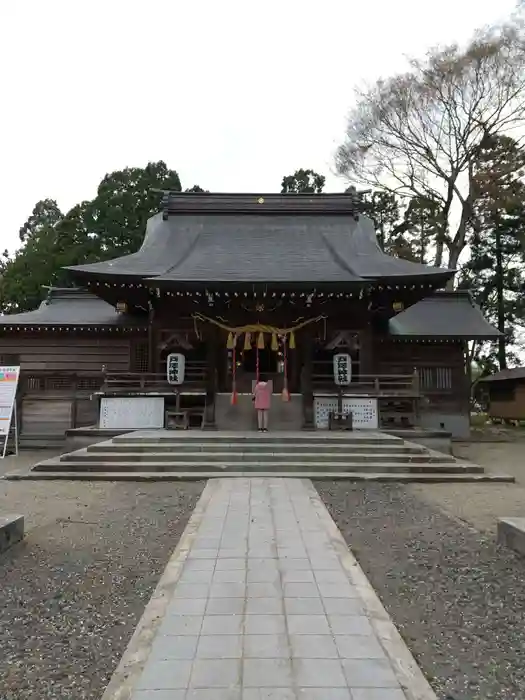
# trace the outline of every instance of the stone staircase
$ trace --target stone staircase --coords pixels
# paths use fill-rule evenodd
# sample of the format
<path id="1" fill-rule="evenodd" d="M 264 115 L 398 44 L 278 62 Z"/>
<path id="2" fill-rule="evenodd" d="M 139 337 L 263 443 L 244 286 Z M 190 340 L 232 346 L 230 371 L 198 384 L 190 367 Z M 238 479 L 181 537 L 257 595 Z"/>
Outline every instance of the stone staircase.
<path id="1" fill-rule="evenodd" d="M 119 436 L 39 463 L 28 473 L 7 474 L 7 479 L 73 479 L 96 480 L 180 480 L 248 476 L 258 477 L 275 476 L 304 477 L 319 479 L 379 480 L 384 481 L 513 481 L 512 477 L 485 474 L 483 468 L 390 435 L 368 431 L 342 432 L 238 433 L 183 431 L 139 431 Z"/>

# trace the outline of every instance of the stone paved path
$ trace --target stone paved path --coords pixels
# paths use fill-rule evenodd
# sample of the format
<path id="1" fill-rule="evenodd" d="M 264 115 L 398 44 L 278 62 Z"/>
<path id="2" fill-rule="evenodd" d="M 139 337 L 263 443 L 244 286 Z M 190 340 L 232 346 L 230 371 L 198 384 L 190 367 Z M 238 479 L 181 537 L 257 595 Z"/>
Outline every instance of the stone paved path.
<path id="1" fill-rule="evenodd" d="M 171 567 L 179 568 L 178 579 L 167 602 L 143 666 L 133 681 L 132 700 L 395 700 L 435 698 L 339 534 L 309 480 L 269 478 L 265 479 L 219 479 L 208 482 L 208 501 L 186 544 L 182 544 Z M 130 694 L 107 690 L 104 698 L 128 698 Z"/>

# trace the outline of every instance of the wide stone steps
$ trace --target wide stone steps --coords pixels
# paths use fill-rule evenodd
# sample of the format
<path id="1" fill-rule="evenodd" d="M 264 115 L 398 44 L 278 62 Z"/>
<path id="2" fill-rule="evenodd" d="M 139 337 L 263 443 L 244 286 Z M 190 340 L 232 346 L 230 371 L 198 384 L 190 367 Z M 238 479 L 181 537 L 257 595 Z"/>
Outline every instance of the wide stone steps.
<path id="1" fill-rule="evenodd" d="M 140 431 L 119 436 L 36 464 L 29 474 L 10 474 L 5 478 L 16 479 L 26 478 L 148 481 L 152 480 L 175 481 L 181 479 L 197 480 L 224 476 L 241 477 L 289 476 L 298 478 L 397 481 L 447 481 L 512 480 L 512 478 L 487 476 L 482 468 L 473 464 L 460 462 L 450 455 L 437 452 L 394 436 L 376 432 L 326 433 L 216 433 L 161 431 Z"/>
<path id="2" fill-rule="evenodd" d="M 269 472 L 265 471 L 251 472 L 206 472 L 198 470 L 187 472 L 97 472 L 88 471 L 49 472 L 33 470 L 29 472 L 14 473 L 8 474 L 5 478 L 11 480 L 40 480 L 123 481 L 145 482 L 154 481 L 203 480 L 211 478 L 239 477 L 252 478 L 266 478 L 278 476 L 285 478 L 306 478 L 318 480 L 335 480 L 344 479 L 350 481 L 366 481 L 408 483 L 433 483 L 454 482 L 459 483 L 482 482 L 514 482 L 514 477 L 505 475 L 478 473 L 456 474 L 433 472 L 416 474 L 373 472 L 342 472 L 316 471 L 300 473 L 296 472 Z"/>
<path id="3" fill-rule="evenodd" d="M 172 443 L 168 444 L 154 443 L 123 444 L 115 443 L 111 444 L 111 452 L 120 454 L 165 453 L 172 456 L 178 454 L 225 454 L 234 455 L 261 454 L 294 453 L 318 455 L 322 455 L 327 453 L 344 455 L 350 453 L 358 455 L 379 454 L 421 455 L 423 450 L 420 446 L 391 443 L 385 445 L 379 444 L 338 444 L 330 445 L 328 449 L 326 444 L 318 443 L 309 444 L 301 443 L 260 443 L 256 444 L 216 443 L 201 444 L 191 440 L 191 444 L 185 443 Z M 109 445 L 105 442 L 92 445 L 86 448 L 89 453 L 107 453 Z"/>
<path id="4" fill-rule="evenodd" d="M 202 462 L 197 463 L 189 462 L 179 462 L 175 463 L 148 461 L 136 462 L 81 462 L 61 461 L 54 463 L 52 470 L 57 471 L 70 471 L 74 469 L 88 470 L 93 472 L 108 471 L 118 472 L 129 471 L 171 472 L 182 471 L 186 473 L 195 472 L 253 472 L 266 471 L 274 474 L 286 471 L 306 473 L 320 470 L 319 463 L 307 464 L 300 462 L 271 462 L 264 464 L 260 462 L 226 463 Z M 448 464 L 432 464 L 432 469 L 426 464 L 388 463 L 389 462 L 353 464 L 326 462 L 321 466 L 325 470 L 344 473 L 351 472 L 360 473 L 365 472 L 420 473 L 435 471 L 442 473 L 483 473 L 483 468 L 474 465 L 457 463 Z M 43 464 L 35 466 L 34 471 L 49 471 L 51 466 Z"/>
<path id="5" fill-rule="evenodd" d="M 193 464 L 201 466 L 216 463 L 229 465 L 270 463 L 282 466 L 287 464 L 330 463 L 353 464 L 376 463 L 397 463 L 408 464 L 419 463 L 428 464 L 451 463 L 455 462 L 454 457 L 447 455 L 433 455 L 421 453 L 400 454 L 368 452 L 363 454 L 350 452 L 343 453 L 328 451 L 322 453 L 282 452 L 239 452 L 235 453 L 223 452 L 208 452 L 204 451 L 175 453 L 155 452 L 124 453 L 109 451 L 106 447 L 106 452 L 92 451 L 78 451 L 62 456 L 61 462 L 72 463 L 100 461 L 106 463 L 139 463 L 144 462 L 162 464 L 185 464 L 189 466 Z"/>

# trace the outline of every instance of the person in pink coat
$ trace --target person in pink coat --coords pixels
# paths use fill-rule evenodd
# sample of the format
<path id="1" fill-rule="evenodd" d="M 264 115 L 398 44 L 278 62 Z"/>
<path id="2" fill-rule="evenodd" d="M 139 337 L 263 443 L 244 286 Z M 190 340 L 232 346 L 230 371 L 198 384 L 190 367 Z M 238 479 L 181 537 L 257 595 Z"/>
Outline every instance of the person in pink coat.
<path id="1" fill-rule="evenodd" d="M 268 432 L 268 417 L 271 401 L 271 385 L 264 377 L 260 376 L 254 388 L 253 393 L 254 406 L 257 412 L 258 428 L 259 432 Z"/>

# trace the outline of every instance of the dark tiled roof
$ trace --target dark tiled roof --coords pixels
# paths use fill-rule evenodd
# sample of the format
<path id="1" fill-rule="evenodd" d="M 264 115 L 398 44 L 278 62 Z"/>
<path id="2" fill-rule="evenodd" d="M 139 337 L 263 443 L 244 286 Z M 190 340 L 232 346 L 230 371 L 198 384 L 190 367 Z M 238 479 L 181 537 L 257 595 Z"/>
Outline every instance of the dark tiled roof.
<path id="1" fill-rule="evenodd" d="M 109 261 L 70 268 L 80 279 L 87 277 L 155 278 L 152 283 L 224 282 L 229 283 L 350 283 L 361 284 L 371 280 L 397 282 L 408 280 L 442 286 L 454 273 L 449 270 L 430 267 L 388 256 L 379 249 L 372 220 L 362 216 L 357 221 L 350 208 L 344 209 L 345 195 L 318 195 L 307 197 L 303 195 L 271 195 L 272 207 L 266 210 L 264 204 L 257 208 L 255 196 L 213 195 L 184 195 L 184 205 L 164 220 L 162 212 L 149 220 L 143 245 L 137 253 Z M 193 203 L 194 210 L 188 210 L 188 201 Z M 235 211 L 244 203 L 246 209 Z M 234 208 L 230 200 L 237 197 Z"/>
<path id="2" fill-rule="evenodd" d="M 518 367 L 516 368 L 506 369 L 489 376 L 481 378 L 479 381 L 482 382 L 493 382 L 513 380 L 518 380 L 525 379 L 525 367 Z"/>
<path id="3" fill-rule="evenodd" d="M 86 291 L 75 288 L 51 288 L 48 298 L 35 310 L 16 314 L 0 315 L 0 328 L 19 326 L 36 327 L 43 326 L 97 326 L 120 327 L 146 325 L 144 323 L 140 324 L 140 319 L 118 313 L 114 307 Z"/>
<path id="4" fill-rule="evenodd" d="M 496 339 L 501 336 L 500 332 L 485 319 L 478 305 L 474 303 L 468 292 L 439 292 L 417 303 L 390 319 L 389 324 L 389 330 L 392 335 L 400 336 L 434 338 L 444 338 L 451 337 L 465 339 Z"/>

